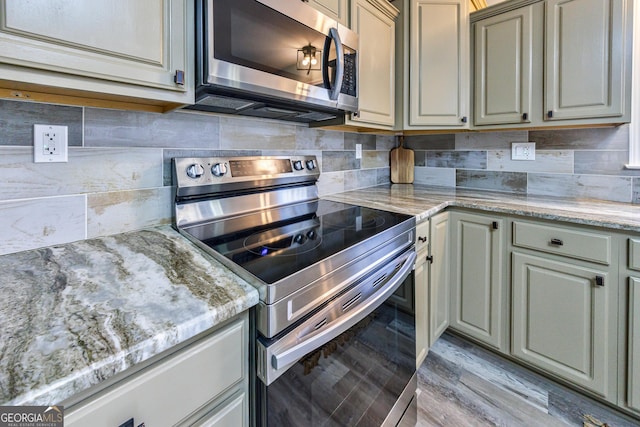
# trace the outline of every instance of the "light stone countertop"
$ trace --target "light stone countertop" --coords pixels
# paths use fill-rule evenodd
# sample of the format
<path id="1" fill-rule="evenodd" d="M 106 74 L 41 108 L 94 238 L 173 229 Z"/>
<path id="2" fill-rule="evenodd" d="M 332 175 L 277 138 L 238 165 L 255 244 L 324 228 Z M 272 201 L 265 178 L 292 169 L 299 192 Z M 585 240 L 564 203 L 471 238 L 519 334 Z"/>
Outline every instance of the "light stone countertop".
<path id="1" fill-rule="evenodd" d="M 258 291 L 203 252 L 169 226 L 150 229 L 0 256 L 0 318 L 2 322 L 0 345 L 0 405 L 42 405 L 59 404 L 64 400 L 197 335 L 244 311 L 258 303 Z"/>
<path id="2" fill-rule="evenodd" d="M 323 197 L 325 199 L 366 206 L 367 207 L 399 212 L 416 216 L 417 223 L 449 207 L 469 208 L 482 211 L 525 216 L 542 219 L 561 221 L 633 232 L 640 232 L 640 205 L 592 200 L 529 196 L 479 190 L 464 190 L 447 187 L 438 187 L 410 184 L 393 184 L 376 186 Z"/>

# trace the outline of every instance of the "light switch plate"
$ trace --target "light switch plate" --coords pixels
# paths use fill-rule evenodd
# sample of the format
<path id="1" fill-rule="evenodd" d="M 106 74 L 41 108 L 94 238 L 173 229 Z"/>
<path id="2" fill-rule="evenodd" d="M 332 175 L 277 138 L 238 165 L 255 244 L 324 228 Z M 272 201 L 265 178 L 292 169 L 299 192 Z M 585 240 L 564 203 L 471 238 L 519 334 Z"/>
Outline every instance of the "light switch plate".
<path id="1" fill-rule="evenodd" d="M 514 160 L 531 160 L 529 161 L 535 160 L 535 143 L 531 142 L 523 142 L 519 143 L 513 142 L 512 147 L 511 159 Z"/>
<path id="2" fill-rule="evenodd" d="M 68 162 L 68 126 L 63 126 L 46 125 L 34 124 L 34 163 Z"/>

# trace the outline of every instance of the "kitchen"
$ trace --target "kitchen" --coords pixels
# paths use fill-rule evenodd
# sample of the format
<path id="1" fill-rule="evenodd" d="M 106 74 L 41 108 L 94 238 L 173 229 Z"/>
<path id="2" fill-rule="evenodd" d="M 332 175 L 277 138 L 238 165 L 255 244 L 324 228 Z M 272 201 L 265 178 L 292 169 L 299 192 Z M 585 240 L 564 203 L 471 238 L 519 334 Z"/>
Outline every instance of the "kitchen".
<path id="1" fill-rule="evenodd" d="M 181 111 L 162 114 L 140 111 L 129 111 L 115 100 L 109 99 L 118 108 L 105 110 L 99 101 L 76 99 L 66 103 L 55 91 L 47 98 L 40 92 L 21 87 L 3 92 L 1 121 L 3 125 L 0 147 L 3 179 L 2 215 L 9 227 L 3 227 L 2 254 L 9 254 L 169 224 L 174 220 L 170 158 L 217 155 L 249 156 L 301 154 L 317 156 L 322 170 L 318 185 L 320 197 L 390 183 L 389 152 L 397 143 L 392 132 L 362 133 L 314 128 L 283 122 Z M 497 190 L 508 194 L 571 197 L 612 201 L 629 204 L 638 203 L 639 175 L 622 167 L 628 161 L 629 125 L 610 127 L 563 129 L 538 129 L 514 128 L 506 131 L 441 133 L 424 135 L 408 133 L 404 143 L 415 151 L 415 183 L 478 190 Z M 69 163 L 44 165 L 33 163 L 33 124 L 43 123 L 69 126 Z M 521 162 L 508 160 L 511 142 L 536 142 L 536 162 Z M 41 101 L 34 103 L 8 100 L 17 94 Z M 362 159 L 356 158 L 357 144 L 362 148 Z M 637 232 L 637 226 L 627 225 L 629 232 Z M 631 225 L 636 211 L 630 210 Z M 7 66 L 7 75 L 16 68 Z"/>

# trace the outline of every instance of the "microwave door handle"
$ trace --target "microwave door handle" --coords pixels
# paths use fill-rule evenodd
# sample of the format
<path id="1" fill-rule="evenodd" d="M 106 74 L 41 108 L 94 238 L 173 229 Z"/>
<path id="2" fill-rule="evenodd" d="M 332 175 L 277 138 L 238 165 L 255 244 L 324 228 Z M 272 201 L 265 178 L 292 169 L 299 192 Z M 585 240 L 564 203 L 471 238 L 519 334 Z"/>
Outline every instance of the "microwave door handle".
<path id="1" fill-rule="evenodd" d="M 337 101 L 341 90 L 344 76 L 344 49 L 337 28 L 331 28 L 325 42 L 323 57 L 323 79 L 324 85 L 329 91 L 329 98 Z M 332 86 L 329 74 L 329 55 L 332 41 L 336 47 L 336 67 L 335 80 Z"/>
<path id="2" fill-rule="evenodd" d="M 368 298 L 352 309 L 348 314 L 334 322 L 330 323 L 325 329 L 320 329 L 305 339 L 289 347 L 286 347 L 271 355 L 271 364 L 273 368 L 277 370 L 287 367 L 315 349 L 350 329 L 372 312 L 391 296 L 397 289 L 405 279 L 413 268 L 416 257 L 415 251 L 412 251 L 405 259 L 402 266 L 384 286 Z M 294 331 L 290 335 L 295 336 Z"/>

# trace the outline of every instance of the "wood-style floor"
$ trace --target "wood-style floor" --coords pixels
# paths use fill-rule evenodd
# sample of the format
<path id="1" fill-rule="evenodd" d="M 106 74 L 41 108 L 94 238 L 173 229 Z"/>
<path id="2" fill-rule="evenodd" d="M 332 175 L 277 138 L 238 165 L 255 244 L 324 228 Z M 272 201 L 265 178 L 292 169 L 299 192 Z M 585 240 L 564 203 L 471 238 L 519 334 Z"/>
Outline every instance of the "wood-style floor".
<path id="1" fill-rule="evenodd" d="M 507 427 L 530 426 L 594 426 L 605 425 L 611 427 L 640 426 L 640 420 L 635 420 L 609 407 L 526 369 L 498 355 L 451 334 L 444 334 L 431 349 L 425 361 L 418 371 L 418 427 L 435 426 L 457 427 L 474 426 L 503 426 Z M 590 416 L 591 420 L 585 423 L 585 416 Z"/>

